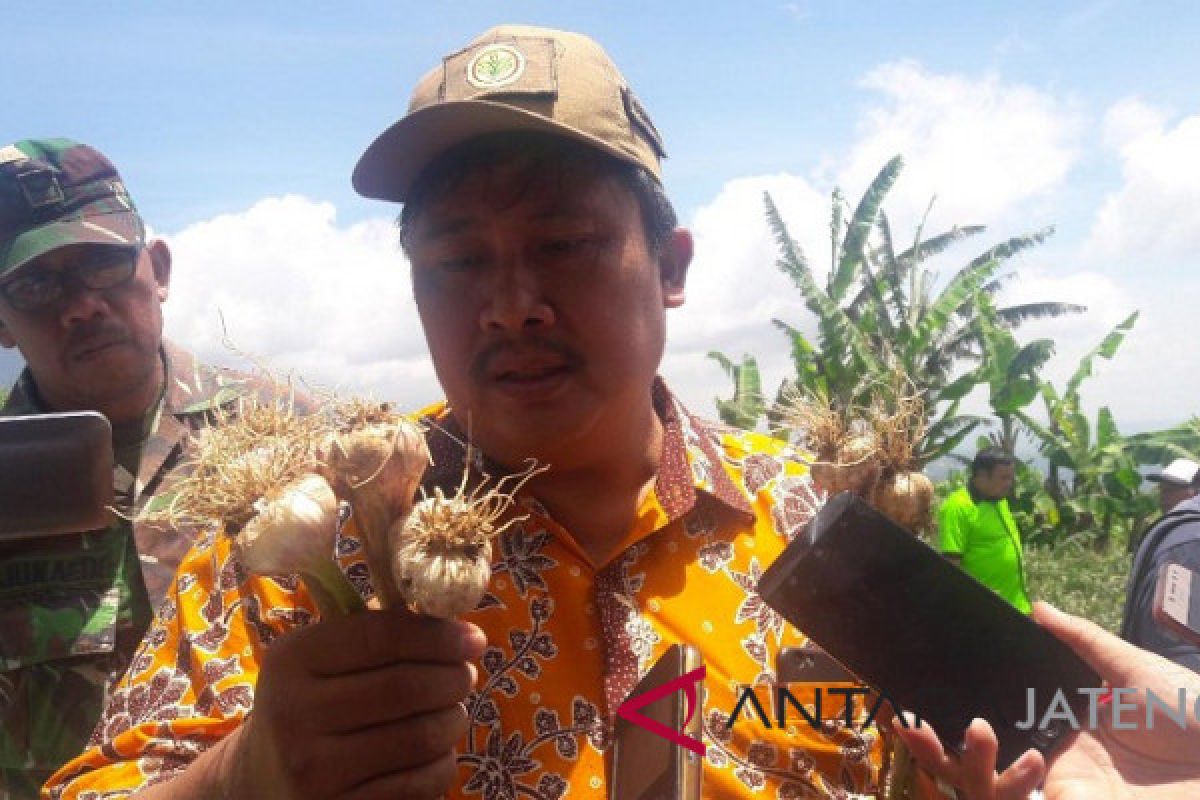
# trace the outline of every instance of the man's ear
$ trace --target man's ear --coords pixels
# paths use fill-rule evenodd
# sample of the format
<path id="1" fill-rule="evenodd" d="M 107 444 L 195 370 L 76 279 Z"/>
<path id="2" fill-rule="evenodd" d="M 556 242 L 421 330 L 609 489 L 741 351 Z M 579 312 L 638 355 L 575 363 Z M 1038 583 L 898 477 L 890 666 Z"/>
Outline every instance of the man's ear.
<path id="1" fill-rule="evenodd" d="M 689 230 L 677 227 L 662 246 L 659 256 L 660 279 L 663 290 L 664 308 L 675 308 L 683 305 L 685 298 L 685 287 L 687 274 L 693 255 L 693 240 Z"/>
<path id="2" fill-rule="evenodd" d="M 170 250 L 164 241 L 160 239 L 154 239 L 146 245 L 146 250 L 151 260 L 154 279 L 158 287 L 157 292 L 159 301 L 164 302 L 168 299 L 172 262 Z"/>

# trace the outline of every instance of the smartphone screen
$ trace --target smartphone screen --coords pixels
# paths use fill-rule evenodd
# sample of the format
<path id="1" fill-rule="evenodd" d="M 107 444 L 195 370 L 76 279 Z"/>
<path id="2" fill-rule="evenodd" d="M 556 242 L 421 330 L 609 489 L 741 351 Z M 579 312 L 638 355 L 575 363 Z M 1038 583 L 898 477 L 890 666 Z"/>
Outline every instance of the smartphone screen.
<path id="1" fill-rule="evenodd" d="M 614 747 L 612 765 L 612 797 L 622 800 L 699 800 L 703 763 L 698 755 L 622 717 L 617 717 L 615 725 Z M 630 698 L 644 694 L 692 671 L 702 665 L 699 653 L 693 646 L 673 644 L 650 669 L 631 693 Z M 642 715 L 693 738 L 700 738 L 701 714 L 697 708 L 691 719 L 687 718 L 686 696 L 677 690 L 638 709 Z"/>
<path id="2" fill-rule="evenodd" d="M 113 492 L 113 458 L 110 424 L 104 416 L 95 412 L 72 412 L 66 413 L 0 418 L 0 541 L 55 534 L 76 533 L 103 528 L 109 523 Z"/>
<path id="3" fill-rule="evenodd" d="M 989 720 L 999 739 L 998 768 L 1003 769 L 1031 747 L 1047 752 L 1070 730 L 1060 719 L 1040 726 L 1059 694 L 1069 703 L 1076 720 L 1086 720 L 1087 697 L 1076 689 L 1101 687 L 1100 677 L 1061 642 L 925 544 L 849 492 L 832 498 L 808 527 L 765 572 L 757 588 L 764 601 L 863 680 L 901 707 L 933 725 L 946 746 L 958 750 L 969 721 L 978 716 Z"/>

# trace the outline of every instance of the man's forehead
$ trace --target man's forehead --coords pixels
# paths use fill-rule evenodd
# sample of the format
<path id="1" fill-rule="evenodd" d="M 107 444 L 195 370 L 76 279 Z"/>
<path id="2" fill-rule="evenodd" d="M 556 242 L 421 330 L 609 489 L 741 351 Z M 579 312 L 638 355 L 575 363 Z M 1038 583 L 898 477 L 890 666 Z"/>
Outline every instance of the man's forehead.
<path id="1" fill-rule="evenodd" d="M 592 173 L 547 172 L 534 170 L 517 171 L 486 167 L 474 170 L 437 191 L 413 221 L 413 232 L 422 238 L 450 233 L 486 223 L 502 216 L 517 216 L 530 221 L 552 222 L 615 217 L 624 208 L 637 206 L 632 194 L 615 176 Z"/>

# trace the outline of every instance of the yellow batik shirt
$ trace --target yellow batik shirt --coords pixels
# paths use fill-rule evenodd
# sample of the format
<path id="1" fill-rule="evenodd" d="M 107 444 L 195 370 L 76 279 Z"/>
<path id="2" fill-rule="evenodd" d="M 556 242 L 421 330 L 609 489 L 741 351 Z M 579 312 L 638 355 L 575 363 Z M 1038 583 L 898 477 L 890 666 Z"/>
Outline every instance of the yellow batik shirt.
<path id="1" fill-rule="evenodd" d="M 483 629 L 489 644 L 479 663 L 479 681 L 468 701 L 469 732 L 458 748 L 459 781 L 450 798 L 606 799 L 615 709 L 660 655 L 674 642 L 698 647 L 706 667 L 703 695 L 704 798 L 843 798 L 876 793 L 882 745 L 876 728 L 862 726 L 865 710 L 849 726 L 826 708 L 823 724 L 813 727 L 794 712 L 783 727 L 758 717 L 748 706 L 727 726 L 743 687 L 750 686 L 771 716 L 776 655 L 781 648 L 801 645 L 805 638 L 762 602 L 754 588 L 761 574 L 821 506 L 803 461 L 772 439 L 703 422 L 686 411 L 659 381 L 654 402 L 664 425 L 664 443 L 655 487 L 642 502 L 621 554 L 604 566 L 592 565 L 576 542 L 532 497 L 517 500 L 525 519 L 508 529 L 495 545 L 489 592 L 467 619 Z M 232 554 L 229 537 L 211 532 L 187 556 L 136 657 L 84 753 L 51 779 L 46 797 L 79 800 L 124 797 L 137 788 L 168 780 L 207 747 L 231 732 L 251 709 L 258 670 L 271 640 L 318 617 L 314 603 L 298 580 L 250 577 Z M 428 442 L 434 459 L 424 486 L 458 486 L 464 457 L 453 420 L 442 407 L 431 413 Z M 365 596 L 372 592 L 352 523 L 339 539 L 342 568 Z M 790 692 L 811 710 L 813 688 L 792 684 Z"/>

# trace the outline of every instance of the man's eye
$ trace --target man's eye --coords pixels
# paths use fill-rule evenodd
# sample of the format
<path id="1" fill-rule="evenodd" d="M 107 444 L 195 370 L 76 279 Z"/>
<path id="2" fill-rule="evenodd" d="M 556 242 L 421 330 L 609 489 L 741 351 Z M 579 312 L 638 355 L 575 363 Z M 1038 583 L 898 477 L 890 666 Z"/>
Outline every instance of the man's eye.
<path id="1" fill-rule="evenodd" d="M 103 263 L 96 263 L 88 265 L 85 280 L 92 286 L 104 287 L 111 286 L 124 277 L 130 266 L 128 261 L 112 261 Z"/>
<path id="2" fill-rule="evenodd" d="M 459 272 L 472 270 L 477 268 L 485 262 L 485 258 L 477 254 L 456 254 L 443 256 L 436 258 L 434 262 L 439 269 L 451 272 Z"/>
<path id="3" fill-rule="evenodd" d="M 575 236 L 550 239 L 543 242 L 540 246 L 540 250 L 544 255 L 552 257 L 575 257 L 590 254 L 597 250 L 600 243 L 597 238 L 590 236 Z"/>
<path id="4" fill-rule="evenodd" d="M 44 277 L 26 277 L 15 280 L 5 285 L 5 291 L 8 295 L 27 298 L 39 296 L 46 292 L 53 285 L 54 280 Z"/>

